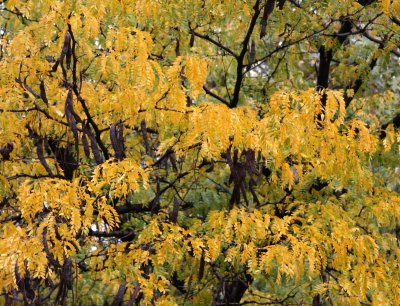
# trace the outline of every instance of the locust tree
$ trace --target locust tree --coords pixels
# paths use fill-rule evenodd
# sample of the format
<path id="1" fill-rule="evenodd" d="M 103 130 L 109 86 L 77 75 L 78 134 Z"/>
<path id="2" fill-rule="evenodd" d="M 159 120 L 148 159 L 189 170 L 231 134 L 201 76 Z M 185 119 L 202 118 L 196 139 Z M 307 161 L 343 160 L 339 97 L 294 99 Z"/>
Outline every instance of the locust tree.
<path id="1" fill-rule="evenodd" d="M 0 5 L 0 274 L 1 304 L 162 305 L 240 305 L 248 304 L 377 305 L 400 304 L 399 231 L 400 208 L 398 162 L 400 116 L 398 112 L 400 37 L 400 2 L 387 0 L 329 1 L 295 0 L 109 1 L 87 0 L 65 1 L 3 0 Z"/>

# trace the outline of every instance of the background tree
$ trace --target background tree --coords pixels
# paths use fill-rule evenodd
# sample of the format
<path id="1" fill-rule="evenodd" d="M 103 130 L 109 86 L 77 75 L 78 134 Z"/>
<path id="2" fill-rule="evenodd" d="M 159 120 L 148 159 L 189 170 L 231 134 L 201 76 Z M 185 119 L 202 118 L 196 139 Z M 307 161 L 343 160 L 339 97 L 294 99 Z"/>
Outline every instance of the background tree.
<path id="1" fill-rule="evenodd" d="M 148 304 L 172 305 L 311 304 L 399 304 L 399 251 L 398 140 L 399 51 L 400 1 L 258 1 L 92 1 L 6 1 L 1 2 L 0 80 L 0 200 L 1 206 L 0 255 L 2 304 Z"/>

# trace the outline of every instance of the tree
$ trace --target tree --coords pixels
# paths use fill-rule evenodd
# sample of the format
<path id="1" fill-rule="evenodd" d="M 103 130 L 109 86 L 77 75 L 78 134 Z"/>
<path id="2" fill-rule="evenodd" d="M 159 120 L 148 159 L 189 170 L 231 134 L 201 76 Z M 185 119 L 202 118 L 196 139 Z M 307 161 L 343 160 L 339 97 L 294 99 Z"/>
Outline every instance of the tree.
<path id="1" fill-rule="evenodd" d="M 0 95 L 0 200 L 1 206 L 0 255 L 2 303 L 47 304 L 161 305 L 326 304 L 400 304 L 399 242 L 398 145 L 400 120 L 396 108 L 399 93 L 398 76 L 400 1 L 280 1 L 270 0 L 136 1 L 6 1 L 1 3 Z"/>

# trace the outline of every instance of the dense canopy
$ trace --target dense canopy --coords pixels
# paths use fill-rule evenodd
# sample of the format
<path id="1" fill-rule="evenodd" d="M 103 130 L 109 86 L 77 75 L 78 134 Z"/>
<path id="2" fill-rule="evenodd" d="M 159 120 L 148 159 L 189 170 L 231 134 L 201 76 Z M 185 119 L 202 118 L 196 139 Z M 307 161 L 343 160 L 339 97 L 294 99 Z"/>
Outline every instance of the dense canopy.
<path id="1" fill-rule="evenodd" d="M 50 305 L 254 305 L 398 305 L 400 301 L 400 195 L 399 162 L 400 30 L 400 1 L 348 0 L 338 1 L 286 0 L 187 0 L 181 1 L 101 0 L 1 0 L 0 11 L 0 270 L 1 304 Z"/>

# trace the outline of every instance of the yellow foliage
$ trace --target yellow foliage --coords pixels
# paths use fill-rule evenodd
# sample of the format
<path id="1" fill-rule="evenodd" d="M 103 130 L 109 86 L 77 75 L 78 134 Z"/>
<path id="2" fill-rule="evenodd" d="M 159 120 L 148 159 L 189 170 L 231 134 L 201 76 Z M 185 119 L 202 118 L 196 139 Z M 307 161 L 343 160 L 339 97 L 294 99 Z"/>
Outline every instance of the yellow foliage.
<path id="1" fill-rule="evenodd" d="M 297 5 L 292 1 L 143 1 L 8 1 L 1 4 L 0 57 L 0 283 L 5 302 L 68 304 L 138 303 L 143 305 L 220 304 L 291 304 L 312 303 L 318 295 L 323 301 L 345 305 L 399 303 L 399 250 L 397 239 L 400 216 L 400 198 L 394 190 L 398 189 L 398 153 L 390 149 L 400 141 L 395 120 L 383 125 L 379 117 L 365 110 L 374 101 L 396 100 L 396 88 L 366 98 L 357 84 L 367 81 L 366 73 L 377 63 L 364 63 L 366 53 L 382 67 L 390 51 L 396 55 L 399 2 L 382 0 L 379 5 L 365 5 L 357 1 L 326 2 L 304 1 Z M 324 53 L 330 70 L 328 88 L 315 88 L 314 66 L 323 65 Z M 369 35 L 382 39 L 376 52 L 366 41 Z M 382 141 L 380 126 L 386 126 L 385 137 Z M 340 33 L 349 20 L 352 28 Z M 368 23 L 368 32 L 356 27 Z M 232 301 L 233 291 L 241 296 Z"/>
<path id="2" fill-rule="evenodd" d="M 185 70 L 185 74 L 189 81 L 194 101 L 195 101 L 202 90 L 204 84 L 205 84 L 207 73 L 207 62 L 203 59 L 198 59 L 194 57 L 187 57 L 186 60 Z"/>

